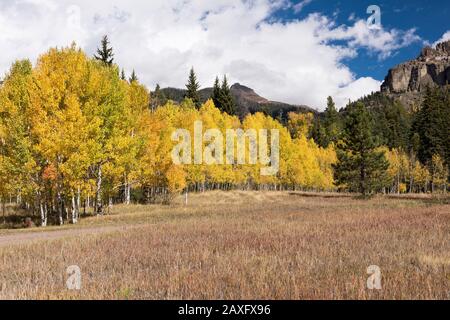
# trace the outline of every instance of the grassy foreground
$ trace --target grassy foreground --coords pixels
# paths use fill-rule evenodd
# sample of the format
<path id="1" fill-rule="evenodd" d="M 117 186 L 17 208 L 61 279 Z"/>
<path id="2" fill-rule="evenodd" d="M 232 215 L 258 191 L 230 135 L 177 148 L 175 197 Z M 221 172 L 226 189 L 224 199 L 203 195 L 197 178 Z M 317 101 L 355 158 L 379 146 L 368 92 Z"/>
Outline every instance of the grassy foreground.
<path id="1" fill-rule="evenodd" d="M 135 206 L 114 208 L 110 216 L 99 218 L 84 218 L 78 226 L 20 231 L 1 231 L 0 238 L 13 234 L 18 237 L 31 233 L 46 233 L 32 241 L 0 245 L 0 299 L 284 299 L 450 299 L 450 205 L 448 200 L 393 198 L 381 197 L 366 201 L 344 196 L 290 193 L 238 192 L 190 195 L 189 204 L 185 206 L 181 197 L 171 206 Z M 82 269 L 82 290 L 70 292 L 66 287 L 66 268 L 76 264 Z M 374 264 L 381 268 L 383 290 L 367 290 L 367 268 Z M 82 230 L 94 227 L 92 234 L 63 233 L 57 238 L 46 239 L 46 235 L 63 230 Z"/>

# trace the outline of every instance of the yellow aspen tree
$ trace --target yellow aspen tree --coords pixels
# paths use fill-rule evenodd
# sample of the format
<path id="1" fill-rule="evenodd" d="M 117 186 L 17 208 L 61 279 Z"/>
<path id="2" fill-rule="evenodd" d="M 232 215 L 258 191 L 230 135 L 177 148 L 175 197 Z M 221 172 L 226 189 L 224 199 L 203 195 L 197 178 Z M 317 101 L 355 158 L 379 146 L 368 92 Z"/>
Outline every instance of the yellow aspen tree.
<path id="1" fill-rule="evenodd" d="M 418 187 L 416 191 L 421 192 L 428 192 L 427 188 L 431 180 L 431 175 L 427 167 L 423 165 L 418 161 L 416 160 L 413 165 L 413 170 L 412 174 L 414 181 L 415 185 Z"/>
<path id="2" fill-rule="evenodd" d="M 145 143 L 145 137 L 143 125 L 146 114 L 150 114 L 149 107 L 149 92 L 141 85 L 136 80 L 131 83 L 122 82 L 127 88 L 126 103 L 122 111 L 121 120 L 117 124 L 115 130 L 119 132 L 112 137 L 112 143 L 115 147 L 113 150 L 113 160 L 108 167 L 109 176 L 112 181 L 113 187 L 110 192 L 114 193 L 121 189 L 123 202 L 128 205 L 131 201 L 131 191 L 132 185 L 137 185 L 140 159 Z"/>
<path id="3" fill-rule="evenodd" d="M 33 157 L 30 129 L 31 125 L 29 120 L 30 108 L 30 102 L 28 92 L 28 88 L 31 82 L 32 65 L 28 60 L 24 60 L 15 62 L 6 76 L 0 90 L 0 169 L 1 173 L 0 182 L 0 196 L 2 199 L 2 210 L 4 214 L 5 202 L 8 195 L 15 194 L 20 195 L 17 198 L 27 202 L 33 210 L 37 210 L 35 201 L 34 200 L 39 192 L 36 187 L 39 181 L 38 169 Z"/>
<path id="4" fill-rule="evenodd" d="M 90 155 L 91 149 L 94 144 L 90 137 L 89 122 L 82 111 L 82 104 L 84 93 L 85 78 L 88 73 L 88 66 L 89 62 L 86 56 L 74 46 L 60 50 L 52 49 L 46 54 L 41 56 L 33 73 L 33 85 L 30 90 L 30 98 L 32 102 L 32 130 L 35 143 L 34 148 L 47 167 L 54 168 L 56 179 L 50 180 L 55 184 L 53 187 L 56 193 L 53 205 L 56 207 L 59 223 L 63 224 L 64 216 L 68 217 L 70 209 L 72 216 L 72 222 L 77 223 L 79 214 L 80 192 L 87 170 L 91 163 Z"/>
<path id="5" fill-rule="evenodd" d="M 298 113 L 292 112 L 288 114 L 288 129 L 293 139 L 294 138 L 298 138 L 303 136 L 308 138 L 313 126 L 314 118 L 314 114 L 310 113 Z"/>
<path id="6" fill-rule="evenodd" d="M 431 180 L 431 186 L 433 194 L 436 190 L 438 187 L 441 191 L 446 192 L 447 190 L 447 184 L 449 173 L 446 165 L 443 159 L 440 155 L 436 154 L 432 157 L 430 166 Z"/>
<path id="7" fill-rule="evenodd" d="M 98 214 L 102 214 L 105 200 L 109 199 L 114 191 L 118 180 L 123 178 L 120 174 L 120 170 L 116 170 L 114 162 L 117 161 L 116 142 L 122 137 L 129 134 L 125 128 L 124 124 L 127 118 L 127 87 L 123 80 L 120 79 L 117 66 L 108 66 L 101 62 L 97 61 L 89 60 L 89 73 L 86 77 L 86 81 L 85 102 L 82 109 L 95 129 L 92 135 L 96 145 L 92 150 L 92 154 L 94 161 L 90 169 L 96 181 L 95 194 L 95 210 Z"/>

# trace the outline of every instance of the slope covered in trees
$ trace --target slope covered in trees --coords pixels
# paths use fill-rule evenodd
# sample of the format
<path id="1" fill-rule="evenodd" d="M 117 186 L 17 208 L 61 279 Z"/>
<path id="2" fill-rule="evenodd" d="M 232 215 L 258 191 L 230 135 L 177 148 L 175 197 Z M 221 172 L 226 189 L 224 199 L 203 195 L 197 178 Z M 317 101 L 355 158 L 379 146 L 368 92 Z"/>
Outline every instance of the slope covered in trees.
<path id="1" fill-rule="evenodd" d="M 439 88 L 429 88 L 424 95 L 424 101 L 420 107 L 415 110 L 409 110 L 396 100 L 383 93 L 374 93 L 355 102 L 351 102 L 347 107 L 336 113 L 330 100 L 326 111 L 316 118 L 310 134 L 320 146 L 325 147 L 331 142 L 338 142 L 345 138 L 346 134 L 343 126 L 351 115 L 351 111 L 358 105 L 363 105 L 372 119 L 370 134 L 377 139 L 390 164 L 388 171 L 389 180 L 384 189 L 389 192 L 416 192 L 445 191 L 448 185 L 450 168 L 450 160 L 448 155 L 450 151 L 450 103 L 449 94 L 450 86 Z"/>
<path id="2" fill-rule="evenodd" d="M 252 89 L 235 82 L 230 88 L 230 92 L 235 104 L 235 114 L 239 116 L 240 119 L 244 119 L 248 114 L 253 114 L 261 112 L 274 118 L 281 119 L 283 123 L 286 123 L 290 112 L 309 113 L 315 113 L 317 112 L 308 106 L 298 105 L 292 105 L 280 102 L 272 101 L 260 96 Z M 174 88 L 160 88 L 160 91 L 164 96 L 166 100 L 171 100 L 177 103 L 181 103 L 186 96 L 187 91 L 182 89 Z M 214 93 L 214 85 L 211 87 L 203 88 L 198 90 L 198 93 L 201 103 L 204 103 L 211 98 Z M 154 95 L 156 92 L 152 92 Z"/>

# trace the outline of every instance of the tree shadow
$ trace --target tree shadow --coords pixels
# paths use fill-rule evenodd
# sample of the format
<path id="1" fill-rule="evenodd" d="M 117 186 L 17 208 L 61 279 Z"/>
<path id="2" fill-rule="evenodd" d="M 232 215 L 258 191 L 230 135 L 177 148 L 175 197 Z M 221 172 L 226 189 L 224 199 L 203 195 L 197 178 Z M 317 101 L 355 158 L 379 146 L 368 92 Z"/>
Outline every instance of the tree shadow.
<path id="1" fill-rule="evenodd" d="M 331 194 L 325 193 L 317 193 L 297 192 L 290 192 L 289 195 L 291 196 L 295 196 L 305 198 L 323 198 L 328 199 L 347 198 L 355 198 L 356 196 L 357 195 L 345 194 L 340 194 L 336 193 Z"/>

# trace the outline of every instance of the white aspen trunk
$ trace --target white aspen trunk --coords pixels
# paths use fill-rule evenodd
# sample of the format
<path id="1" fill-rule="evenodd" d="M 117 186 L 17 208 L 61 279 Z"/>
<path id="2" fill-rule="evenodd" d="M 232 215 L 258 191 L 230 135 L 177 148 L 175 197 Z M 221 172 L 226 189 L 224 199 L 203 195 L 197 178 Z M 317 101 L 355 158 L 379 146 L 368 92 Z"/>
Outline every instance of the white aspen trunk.
<path id="1" fill-rule="evenodd" d="M 112 197 L 109 197 L 108 208 L 108 213 L 109 215 L 113 206 L 113 201 Z"/>
<path id="2" fill-rule="evenodd" d="M 47 225 L 47 205 L 40 202 L 40 206 L 41 220 L 41 225 L 42 227 L 46 227 Z"/>
<path id="3" fill-rule="evenodd" d="M 55 205 L 56 206 L 56 210 L 58 214 L 59 225 L 62 226 L 64 223 L 63 219 L 64 209 L 64 204 L 59 186 L 58 185 L 57 197 Z"/>
<path id="4" fill-rule="evenodd" d="M 102 183 L 102 167 L 100 164 L 98 167 L 97 186 L 96 193 L 96 197 L 95 210 L 97 215 L 101 215 L 103 213 L 102 202 L 102 189 L 101 191 Z"/>
<path id="5" fill-rule="evenodd" d="M 188 204 L 188 189 L 186 189 L 185 198 L 185 206 L 189 205 Z"/>
<path id="6" fill-rule="evenodd" d="M 81 192 L 80 188 L 78 188 L 77 193 L 76 201 L 77 217 L 77 221 L 80 215 L 81 201 Z"/>
<path id="7" fill-rule="evenodd" d="M 72 211 L 71 209 L 72 217 L 72 222 L 73 224 L 77 224 L 78 222 L 78 212 L 77 205 L 74 195 L 72 198 Z"/>
<path id="8" fill-rule="evenodd" d="M 59 211 L 59 223 L 61 227 L 64 223 L 63 218 L 63 213 L 61 209 Z"/>
<path id="9" fill-rule="evenodd" d="M 128 180 L 128 178 L 125 178 L 125 203 L 126 205 L 130 205 L 131 203 L 131 186 Z"/>

